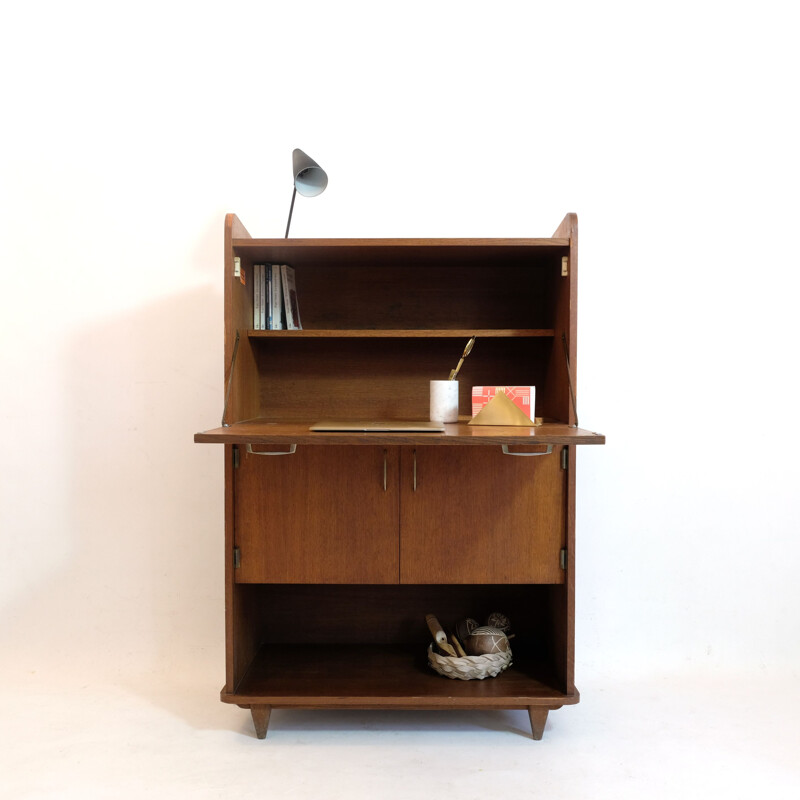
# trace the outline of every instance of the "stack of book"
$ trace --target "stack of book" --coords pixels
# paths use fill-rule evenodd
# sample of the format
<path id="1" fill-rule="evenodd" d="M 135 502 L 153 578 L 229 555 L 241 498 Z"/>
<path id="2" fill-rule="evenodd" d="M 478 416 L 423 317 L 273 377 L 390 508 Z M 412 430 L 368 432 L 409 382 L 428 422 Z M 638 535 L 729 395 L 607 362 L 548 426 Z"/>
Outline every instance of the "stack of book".
<path id="1" fill-rule="evenodd" d="M 258 330 L 301 330 L 302 326 L 300 320 L 294 270 L 290 265 L 267 264 L 254 264 L 253 269 L 254 276 L 253 287 L 253 329 Z"/>

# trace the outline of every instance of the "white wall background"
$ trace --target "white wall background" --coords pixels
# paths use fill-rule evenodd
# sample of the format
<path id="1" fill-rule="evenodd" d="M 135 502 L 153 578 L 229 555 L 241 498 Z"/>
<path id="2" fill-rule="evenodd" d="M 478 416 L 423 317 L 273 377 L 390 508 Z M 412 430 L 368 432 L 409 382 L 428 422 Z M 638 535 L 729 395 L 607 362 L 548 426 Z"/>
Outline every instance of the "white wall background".
<path id="1" fill-rule="evenodd" d="M 3 118 L 0 155 L 0 356 L 2 360 L 0 522 L 0 666 L 5 686 L 52 680 L 134 682 L 145 675 L 210 683 L 209 704 L 223 679 L 222 454 L 217 448 L 192 444 L 193 432 L 217 425 L 222 405 L 222 231 L 224 212 L 235 211 L 254 236 L 282 236 L 291 192 L 290 150 L 300 146 L 326 168 L 331 184 L 320 198 L 296 202 L 294 236 L 549 236 L 569 210 L 580 218 L 579 412 L 582 426 L 606 432 L 608 445 L 580 452 L 578 506 L 578 680 L 588 674 L 712 673 L 752 671 L 771 683 L 800 664 L 800 597 L 795 576 L 798 559 L 796 308 L 798 193 L 797 29 L 790 2 L 420 3 L 139 2 L 127 5 L 76 1 L 17 4 L 4 9 L 0 43 Z"/>

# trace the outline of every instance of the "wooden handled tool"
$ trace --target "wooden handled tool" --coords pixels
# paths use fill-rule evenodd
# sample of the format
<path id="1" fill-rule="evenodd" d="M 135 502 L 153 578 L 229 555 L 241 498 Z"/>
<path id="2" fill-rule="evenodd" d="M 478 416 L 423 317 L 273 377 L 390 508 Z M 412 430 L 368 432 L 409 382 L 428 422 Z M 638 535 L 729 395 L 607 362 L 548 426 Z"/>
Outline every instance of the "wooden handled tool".
<path id="1" fill-rule="evenodd" d="M 438 647 L 448 655 L 455 657 L 458 655 L 455 650 L 448 642 L 447 637 L 441 625 L 433 614 L 428 614 L 426 617 L 426 622 L 431 633 Z"/>

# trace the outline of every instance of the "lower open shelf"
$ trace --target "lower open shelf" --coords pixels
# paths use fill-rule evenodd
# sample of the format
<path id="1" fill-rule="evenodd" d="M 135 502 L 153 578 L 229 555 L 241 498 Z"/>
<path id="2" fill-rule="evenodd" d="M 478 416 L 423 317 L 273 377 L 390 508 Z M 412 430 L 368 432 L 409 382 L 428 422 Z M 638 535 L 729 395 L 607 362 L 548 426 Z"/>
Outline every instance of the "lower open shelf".
<path id="1" fill-rule="evenodd" d="M 552 709 L 579 702 L 579 693 L 565 694 L 548 682 L 545 671 L 533 660 L 515 652 L 512 665 L 498 677 L 469 681 L 453 680 L 436 674 L 427 664 L 425 647 L 420 645 L 352 644 L 321 645 L 303 644 L 269 644 L 262 647 L 234 693 L 222 691 L 221 700 L 245 706 L 262 705 L 278 708 L 380 708 L 431 709 L 456 708 L 517 709 L 543 706 Z"/>

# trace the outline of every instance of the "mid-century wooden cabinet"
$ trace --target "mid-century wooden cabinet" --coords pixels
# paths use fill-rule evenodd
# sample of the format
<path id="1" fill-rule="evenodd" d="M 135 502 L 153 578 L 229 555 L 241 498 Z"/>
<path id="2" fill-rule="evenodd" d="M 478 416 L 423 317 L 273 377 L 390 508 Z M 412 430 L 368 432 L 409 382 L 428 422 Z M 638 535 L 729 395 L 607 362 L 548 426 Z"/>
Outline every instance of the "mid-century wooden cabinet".
<path id="1" fill-rule="evenodd" d="M 528 709 L 535 739 L 542 736 L 548 711 L 579 700 L 574 681 L 575 468 L 577 444 L 604 444 L 603 435 L 577 428 L 573 395 L 576 373 L 577 218 L 569 213 L 552 238 L 534 239 L 254 239 L 231 213 L 224 220 L 225 368 L 223 426 L 195 435 L 195 441 L 225 445 L 226 680 L 221 700 L 251 709 L 258 737 L 265 737 L 271 708 L 474 709 Z M 463 617 L 481 618 L 494 609 L 508 614 L 514 626 L 513 665 L 497 678 L 460 682 L 439 676 L 426 665 L 427 612 L 450 624 Z M 311 432 L 310 425 L 322 419 L 427 420 L 430 379 L 446 379 L 470 336 L 478 338 L 459 375 L 461 417 L 441 433 Z M 253 265 L 261 263 L 290 264 L 295 270 L 302 331 L 253 330 Z M 468 426 L 471 385 L 536 385 L 536 413 L 545 423 L 535 428 Z"/>

